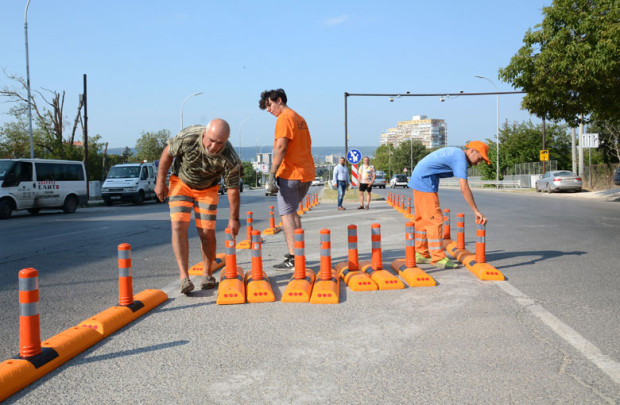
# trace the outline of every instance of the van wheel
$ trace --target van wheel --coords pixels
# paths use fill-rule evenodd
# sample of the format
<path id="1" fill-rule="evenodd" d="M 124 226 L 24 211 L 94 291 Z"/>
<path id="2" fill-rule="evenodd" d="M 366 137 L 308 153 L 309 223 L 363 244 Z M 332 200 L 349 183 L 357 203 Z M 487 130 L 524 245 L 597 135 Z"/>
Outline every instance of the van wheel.
<path id="1" fill-rule="evenodd" d="M 40 211 L 40 209 L 38 208 L 30 208 L 32 209 L 28 209 L 28 212 L 33 215 L 38 215 Z"/>
<path id="2" fill-rule="evenodd" d="M 12 213 L 12 209 L 13 210 L 11 201 L 8 199 L 3 199 L 5 200 L 0 200 L 0 219 L 5 219 L 10 217 Z"/>
<path id="3" fill-rule="evenodd" d="M 145 196 L 143 191 L 141 189 L 138 194 L 138 196 L 136 200 L 136 204 L 138 205 L 142 205 L 145 199 Z"/>
<path id="4" fill-rule="evenodd" d="M 65 200 L 62 208 L 64 213 L 70 214 L 75 212 L 77 208 L 78 202 L 76 197 L 72 195 L 68 196 L 67 196 Z"/>
<path id="5" fill-rule="evenodd" d="M 113 205 L 113 201 L 110 199 L 104 199 L 104 201 L 105 205 L 109 207 Z"/>

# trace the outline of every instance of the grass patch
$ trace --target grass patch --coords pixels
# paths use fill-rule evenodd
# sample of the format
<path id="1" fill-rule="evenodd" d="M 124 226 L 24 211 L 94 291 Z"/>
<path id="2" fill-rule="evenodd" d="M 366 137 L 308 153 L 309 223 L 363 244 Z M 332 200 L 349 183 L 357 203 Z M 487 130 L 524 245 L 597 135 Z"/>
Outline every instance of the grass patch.
<path id="1" fill-rule="evenodd" d="M 338 195 L 337 190 L 334 190 L 325 188 L 322 192 L 321 200 L 328 201 L 337 201 Z M 359 202 L 359 193 L 357 189 L 352 190 L 347 190 L 343 200 L 347 202 L 352 202 L 354 201 Z M 371 193 L 371 200 L 373 201 L 380 200 L 384 200 L 384 197 L 374 193 Z"/>

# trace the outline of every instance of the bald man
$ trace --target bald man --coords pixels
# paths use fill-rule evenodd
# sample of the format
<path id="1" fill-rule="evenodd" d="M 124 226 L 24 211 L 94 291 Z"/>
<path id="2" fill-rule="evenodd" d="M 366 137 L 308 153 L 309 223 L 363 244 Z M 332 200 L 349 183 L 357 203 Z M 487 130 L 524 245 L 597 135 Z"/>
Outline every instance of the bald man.
<path id="1" fill-rule="evenodd" d="M 168 142 L 161 155 L 155 192 L 162 203 L 169 196 L 172 236 L 172 246 L 179 269 L 181 293 L 187 294 L 195 288 L 188 275 L 188 258 L 189 254 L 188 231 L 192 209 L 194 213 L 196 226 L 201 243 L 203 266 L 203 279 L 201 283 L 201 289 L 215 288 L 216 281 L 212 274 L 212 267 L 216 254 L 216 244 L 215 229 L 220 177 L 224 177 L 230 207 L 229 228 L 235 237 L 240 229 L 239 214 L 240 199 L 239 188 L 240 178 L 243 174 L 243 167 L 240 159 L 228 139 L 230 135 L 230 127 L 224 119 L 214 119 L 205 126 L 192 126 L 184 129 Z M 169 190 L 166 183 L 167 171 L 172 166 Z"/>

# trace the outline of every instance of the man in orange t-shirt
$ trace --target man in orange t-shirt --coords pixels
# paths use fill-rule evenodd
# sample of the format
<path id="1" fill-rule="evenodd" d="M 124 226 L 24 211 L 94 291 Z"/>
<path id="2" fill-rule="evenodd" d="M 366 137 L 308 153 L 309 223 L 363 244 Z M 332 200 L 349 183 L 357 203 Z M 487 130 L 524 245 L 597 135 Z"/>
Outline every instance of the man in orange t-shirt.
<path id="1" fill-rule="evenodd" d="M 315 176 L 315 168 L 311 150 L 311 139 L 307 124 L 303 117 L 287 106 L 287 97 L 283 89 L 262 91 L 259 107 L 277 117 L 275 132 L 274 154 L 268 182 L 268 191 L 277 193 L 278 210 L 283 222 L 283 228 L 288 248 L 284 262 L 274 265 L 274 268 L 283 270 L 294 269 L 294 231 L 301 228 L 301 220 L 297 212 L 299 204 L 305 196 Z"/>

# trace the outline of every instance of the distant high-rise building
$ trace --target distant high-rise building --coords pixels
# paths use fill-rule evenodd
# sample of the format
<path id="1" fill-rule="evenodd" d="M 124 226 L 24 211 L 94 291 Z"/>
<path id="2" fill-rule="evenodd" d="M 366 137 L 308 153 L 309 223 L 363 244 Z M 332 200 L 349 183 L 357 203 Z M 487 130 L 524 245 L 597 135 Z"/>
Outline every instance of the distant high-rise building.
<path id="1" fill-rule="evenodd" d="M 332 154 L 330 155 L 326 155 L 325 158 L 325 163 L 328 163 L 334 165 L 338 164 L 339 162 L 340 157 L 342 157 L 342 155 L 336 154 Z"/>
<path id="2" fill-rule="evenodd" d="M 396 127 L 388 129 L 380 135 L 380 144 L 383 145 L 389 143 L 396 147 L 401 143 L 411 139 L 420 141 L 428 148 L 442 147 L 447 145 L 447 126 L 445 120 L 441 119 L 430 119 L 426 116 L 421 115 L 417 116 L 413 116 L 411 120 L 398 122 Z"/>

